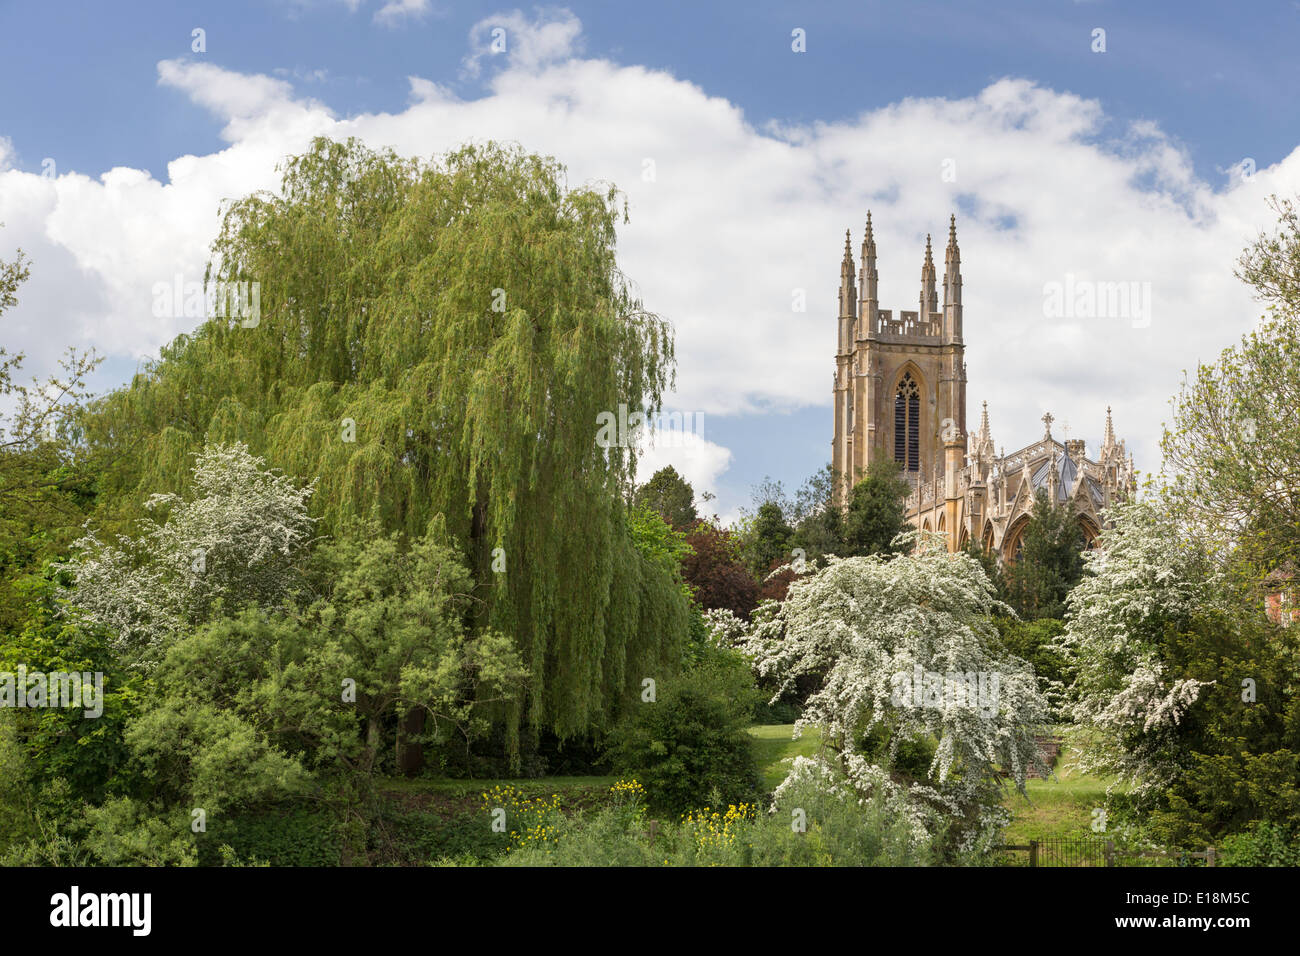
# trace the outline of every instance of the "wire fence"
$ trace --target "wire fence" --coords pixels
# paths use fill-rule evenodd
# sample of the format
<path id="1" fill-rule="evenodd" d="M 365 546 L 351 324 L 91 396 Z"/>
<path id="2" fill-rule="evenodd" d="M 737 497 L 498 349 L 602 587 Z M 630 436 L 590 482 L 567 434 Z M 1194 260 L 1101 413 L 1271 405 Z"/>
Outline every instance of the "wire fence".
<path id="1" fill-rule="evenodd" d="M 1084 837 L 1031 840 L 1028 844 L 1006 845 L 999 848 L 1005 855 L 1007 865 L 1039 867 L 1171 866 L 1216 866 L 1217 851 L 1213 846 L 1198 851 L 1175 848 L 1159 850 L 1136 850 L 1116 846 L 1113 840 L 1102 837 Z"/>

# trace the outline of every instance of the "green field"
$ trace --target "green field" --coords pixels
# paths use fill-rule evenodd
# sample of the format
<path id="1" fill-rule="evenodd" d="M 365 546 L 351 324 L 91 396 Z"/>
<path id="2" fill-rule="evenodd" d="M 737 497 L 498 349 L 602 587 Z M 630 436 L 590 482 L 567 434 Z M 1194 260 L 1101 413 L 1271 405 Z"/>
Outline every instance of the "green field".
<path id="1" fill-rule="evenodd" d="M 783 781 L 795 757 L 800 756 L 810 757 L 816 754 L 821 742 L 820 734 L 816 728 L 807 728 L 799 739 L 792 739 L 794 724 L 757 725 L 750 728 L 749 732 L 755 739 L 755 753 L 762 777 L 763 786 L 770 791 Z"/>
<path id="2" fill-rule="evenodd" d="M 1086 775 L 1079 771 L 1067 748 L 1062 750 L 1050 779 L 1031 779 L 1026 783 L 1027 798 L 1019 794 L 1011 783 L 1007 783 L 1004 805 L 1013 813 L 1013 819 L 1007 831 L 1007 843 L 1023 844 L 1032 839 L 1056 839 L 1095 836 L 1092 827 L 1094 809 L 1104 807 L 1107 787 L 1112 783 L 1112 778 Z"/>

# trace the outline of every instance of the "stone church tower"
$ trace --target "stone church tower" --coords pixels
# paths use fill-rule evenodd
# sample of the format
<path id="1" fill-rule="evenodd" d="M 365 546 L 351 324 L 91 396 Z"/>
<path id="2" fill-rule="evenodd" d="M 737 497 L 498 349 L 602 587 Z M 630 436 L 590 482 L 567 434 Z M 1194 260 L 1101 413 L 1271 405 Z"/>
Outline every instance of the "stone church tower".
<path id="1" fill-rule="evenodd" d="M 1045 438 L 1010 455 L 994 455 L 986 405 L 978 432 L 967 431 L 961 273 L 955 216 L 951 217 L 944 264 L 943 299 L 940 307 L 930 236 L 926 242 L 917 312 L 879 309 L 875 243 L 868 211 L 857 279 L 848 232 L 841 269 L 834 397 L 833 467 L 840 501 L 875 460 L 895 461 L 913 489 L 906 510 L 913 525 L 945 534 L 950 551 L 962 548 L 973 537 L 998 556 L 1014 561 L 1036 492 L 1043 489 L 1055 501 L 1073 507 L 1090 547 L 1103 525 L 1100 514 L 1111 501 L 1131 495 L 1137 488 L 1131 455 L 1124 459 L 1124 443 L 1115 441 L 1109 408 L 1099 462 L 1087 459 L 1082 439 L 1060 443 L 1051 437 L 1052 415 L 1045 415 Z"/>

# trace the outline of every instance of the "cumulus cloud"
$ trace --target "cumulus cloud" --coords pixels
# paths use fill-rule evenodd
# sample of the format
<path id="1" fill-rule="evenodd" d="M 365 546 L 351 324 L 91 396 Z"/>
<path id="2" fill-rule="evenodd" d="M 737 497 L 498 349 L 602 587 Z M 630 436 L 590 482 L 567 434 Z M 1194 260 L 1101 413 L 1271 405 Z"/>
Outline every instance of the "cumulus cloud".
<path id="1" fill-rule="evenodd" d="M 225 148 L 210 155 L 176 157 L 163 183 L 136 169 L 111 169 L 95 179 L 74 173 L 47 178 L 8 168 L 0 151 L 0 257 L 21 244 L 33 257 L 33 277 L 5 326 L 6 343 L 33 353 L 32 368 L 68 344 L 93 344 L 112 356 L 146 355 L 194 322 L 150 315 L 150 289 L 175 274 L 201 276 L 221 200 L 276 185 L 275 164 L 319 135 L 352 137 L 424 158 L 469 140 L 504 139 L 563 160 L 572 184 L 612 181 L 625 190 L 632 220 L 620 233 L 620 262 L 649 307 L 675 323 L 679 364 L 674 408 L 720 416 L 827 407 L 827 444 L 840 261 L 847 227 L 857 254 L 865 211 L 873 210 L 882 308 L 916 310 L 925 234 L 933 232 L 941 272 L 949 212 L 956 212 L 962 253 L 970 415 L 987 399 L 995 440 L 1011 451 L 1039 437 L 1045 410 L 1095 451 L 1108 403 L 1141 468 L 1157 466 L 1160 423 L 1184 370 L 1212 357 L 1253 325 L 1260 308 L 1231 274 L 1242 246 L 1271 223 L 1266 196 L 1300 191 L 1300 154 L 1223 185 L 1200 180 L 1184 150 L 1151 121 L 1116 133 L 1101 103 L 1016 78 L 999 79 L 961 99 L 909 99 L 833 122 L 754 125 L 734 103 L 662 71 L 582 57 L 581 24 L 565 10 L 528 18 L 516 11 L 480 21 L 471 32 L 466 69 L 484 73 L 483 95 L 466 101 L 429 79 L 413 77 L 406 109 L 339 118 L 326 104 L 299 96 L 283 80 L 179 60 L 159 63 L 159 79 L 220 119 Z M 1066 282 L 1134 282 L 1150 291 L 1150 321 L 1047 315 L 1047 287 Z M 672 461 L 708 487 L 728 465 L 728 449 L 707 443 L 690 458 Z M 505 51 L 491 53 L 496 28 L 504 29 Z"/>
<path id="2" fill-rule="evenodd" d="M 518 10 L 483 19 L 471 28 L 469 42 L 470 52 L 463 61 L 463 73 L 468 76 L 478 76 L 486 59 L 499 56 L 505 66 L 526 73 L 536 72 L 542 66 L 568 59 L 582 50 L 581 22 L 569 11 L 561 9 L 540 10 L 536 17 L 530 19 Z"/>
<path id="3" fill-rule="evenodd" d="M 731 450 L 709 441 L 701 436 L 689 435 L 683 441 L 671 442 L 661 440 L 643 442 L 638 450 L 636 481 L 643 484 L 659 469 L 671 465 L 695 490 L 697 497 L 709 492 L 716 494 L 719 479 L 729 467 L 733 457 Z"/>

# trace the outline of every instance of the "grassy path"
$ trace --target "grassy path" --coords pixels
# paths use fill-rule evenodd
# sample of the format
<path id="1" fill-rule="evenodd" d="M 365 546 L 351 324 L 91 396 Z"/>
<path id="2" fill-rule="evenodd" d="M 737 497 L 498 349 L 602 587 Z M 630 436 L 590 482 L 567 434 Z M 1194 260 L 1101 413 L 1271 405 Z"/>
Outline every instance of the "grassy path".
<path id="1" fill-rule="evenodd" d="M 1032 839 L 1055 839 L 1093 836 L 1093 810 L 1105 806 L 1105 793 L 1113 778 L 1085 775 L 1079 771 L 1067 747 L 1057 760 L 1053 776 L 1048 779 L 1029 779 L 1026 785 L 1028 799 L 1017 792 L 1011 783 L 1007 783 L 1004 806 L 1012 812 L 1013 819 L 1007 830 L 1007 843 L 1023 844 Z"/>
<path id="2" fill-rule="evenodd" d="M 756 725 L 748 729 L 755 739 L 754 748 L 764 787 L 769 790 L 773 789 L 785 779 L 795 756 L 814 756 L 820 745 L 820 734 L 816 729 L 808 728 L 799 739 L 792 739 L 794 724 Z"/>

